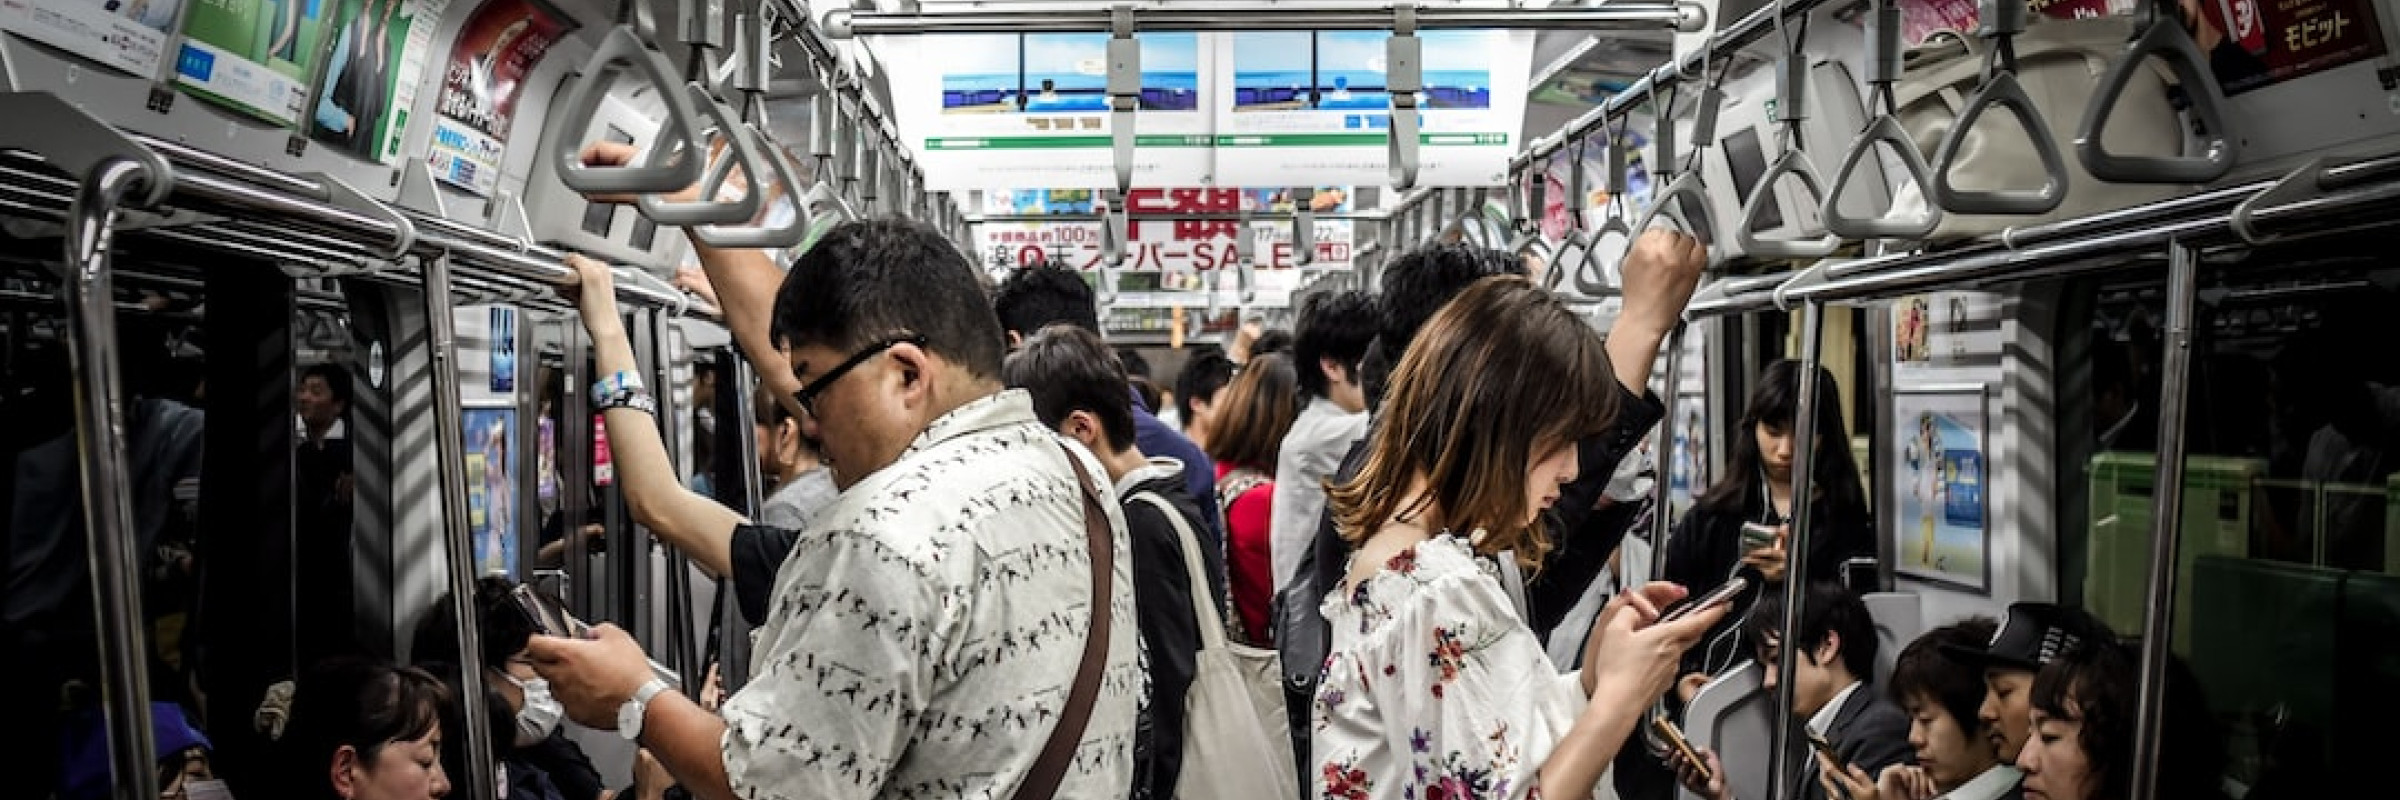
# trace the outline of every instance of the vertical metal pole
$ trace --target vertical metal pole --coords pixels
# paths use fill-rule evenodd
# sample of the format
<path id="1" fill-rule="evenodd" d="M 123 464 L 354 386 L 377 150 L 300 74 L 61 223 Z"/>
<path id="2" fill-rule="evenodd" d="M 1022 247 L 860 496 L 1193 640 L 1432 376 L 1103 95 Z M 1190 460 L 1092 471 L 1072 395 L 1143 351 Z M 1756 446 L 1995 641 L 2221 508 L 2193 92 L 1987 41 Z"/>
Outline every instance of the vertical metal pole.
<path id="1" fill-rule="evenodd" d="M 697 687 L 701 683 L 695 665 L 689 556 L 677 548 L 664 548 L 664 644 L 667 655 L 666 664 L 677 671 L 685 687 Z M 686 416 L 677 404 L 671 317 L 667 310 L 654 309 L 646 313 L 650 333 L 654 392 L 658 401 L 658 420 L 671 462 L 682 460 Z M 685 469 L 676 469 L 675 473 L 679 481 L 688 479 Z M 642 550 L 648 554 L 652 540 L 645 537 Z"/>
<path id="2" fill-rule="evenodd" d="M 99 164 L 79 187 L 66 221 L 65 254 L 67 311 L 74 325 L 69 340 L 76 398 L 75 410 L 83 509 L 88 526 L 86 545 L 101 656 L 104 720 L 109 737 L 115 799 L 155 800 L 158 796 L 139 577 L 124 430 L 123 400 L 109 248 L 120 200 L 139 182 L 167 179 L 128 159 L 112 159 Z"/>
<path id="3" fill-rule="evenodd" d="M 2159 419 L 2152 550 L 2140 658 L 2141 676 L 2134 747 L 2133 800 L 2154 800 L 2158 776 L 2166 674 L 2172 641 L 2172 618 L 2178 567 L 2185 466 L 2185 421 L 2191 357 L 2191 337 L 2200 255 L 2196 246 L 2177 240 L 2169 244 L 2168 302 Z"/>
<path id="4" fill-rule="evenodd" d="M 726 692 L 738 691 L 748 678 L 749 629 L 736 603 L 726 600 L 719 604 L 726 612 L 726 618 L 720 622 L 719 675 Z M 751 389 L 757 379 L 748 360 L 739 355 L 738 351 L 728 352 L 730 368 L 720 380 L 720 392 L 734 390 L 742 424 L 749 424 L 757 414 Z M 757 436 L 738 435 L 742 494 L 746 498 L 748 513 L 756 519 L 764 505 Z M 728 577 L 720 580 L 719 593 L 730 595 L 734 582 Z"/>
<path id="5" fill-rule="evenodd" d="M 1656 442 L 1651 529 L 1650 580 L 1657 581 L 1665 578 L 1668 548 L 1673 526 L 1671 478 L 1673 471 L 1680 374 L 1684 353 L 1684 343 L 1688 324 L 1679 322 L 1673 328 L 1667 340 L 1666 349 L 1664 390 L 1661 395 L 1663 414 Z"/>
<path id="6" fill-rule="evenodd" d="M 542 510 L 539 500 L 540 474 L 540 431 L 539 340 L 534 331 L 541 323 L 531 317 L 524 308 L 512 309 L 512 317 L 518 321 L 513 332 L 516 350 L 514 383 L 518 422 L 516 440 L 510 444 L 516 465 L 514 474 L 517 494 L 517 531 L 519 542 L 519 578 L 532 583 L 541 545 Z"/>
<path id="7" fill-rule="evenodd" d="M 1801 722 L 1794 717 L 1795 696 L 1790 688 L 1800 648 L 1794 645 L 1807 592 L 1809 544 L 1817 413 L 1822 332 L 1823 302 L 1812 300 L 1804 303 L 1800 325 L 1800 391 L 1793 427 L 1792 504 L 1783 590 L 1784 598 L 1778 643 L 1778 688 L 1774 702 L 1777 710 L 1771 736 L 1771 767 L 1768 798 L 1788 797 L 1787 788 L 1793 780 L 1792 728 Z"/>
<path id="8" fill-rule="evenodd" d="M 598 604 L 595 581 L 599 573 L 593 569 L 583 527 L 592 521 L 591 506 L 593 484 L 594 434 L 589 399 L 586 394 L 588 346 L 581 322 L 570 318 L 562 323 L 562 395 L 560 399 L 558 435 L 561 451 L 557 460 L 561 487 L 562 531 L 566 538 L 565 572 L 568 578 L 568 606 L 580 619 L 594 619 Z"/>
<path id="9" fill-rule="evenodd" d="M 465 747 L 469 758 L 464 795 L 470 800 L 492 800 L 497 787 L 493 742 L 478 665 L 482 651 L 479 612 L 474 601 L 476 576 L 464 470 L 464 427 L 450 282 L 448 253 L 422 260 L 424 301 L 430 340 L 437 462 L 440 487 L 450 609 L 454 615 L 462 681 L 461 703 L 465 718 Z"/>

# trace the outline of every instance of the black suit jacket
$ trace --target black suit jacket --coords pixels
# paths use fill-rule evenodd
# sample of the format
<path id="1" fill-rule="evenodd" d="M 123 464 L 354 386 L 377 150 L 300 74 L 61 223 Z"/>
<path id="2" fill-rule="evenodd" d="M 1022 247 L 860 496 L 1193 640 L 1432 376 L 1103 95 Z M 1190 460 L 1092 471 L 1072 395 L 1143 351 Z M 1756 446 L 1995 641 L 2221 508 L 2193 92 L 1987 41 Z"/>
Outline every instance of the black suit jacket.
<path id="1" fill-rule="evenodd" d="M 1910 719 L 1904 711 L 1887 699 L 1880 687 L 1863 682 L 1851 694 L 1835 717 L 1826 735 L 1843 763 L 1860 768 L 1870 776 L 1879 776 L 1889 765 L 1914 763 L 1913 747 L 1908 743 Z M 1801 800 L 1828 800 L 1814 768 L 1803 770 L 1804 780 L 1798 796 Z"/>

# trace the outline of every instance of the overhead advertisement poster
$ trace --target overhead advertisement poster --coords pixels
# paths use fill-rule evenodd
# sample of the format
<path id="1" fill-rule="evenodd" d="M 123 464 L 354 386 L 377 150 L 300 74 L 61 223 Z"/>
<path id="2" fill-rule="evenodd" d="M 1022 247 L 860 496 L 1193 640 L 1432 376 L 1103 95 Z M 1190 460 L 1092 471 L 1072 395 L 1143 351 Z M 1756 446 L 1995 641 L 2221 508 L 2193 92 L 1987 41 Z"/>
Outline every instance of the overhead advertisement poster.
<path id="1" fill-rule="evenodd" d="M 427 157 L 431 174 L 442 182 L 488 197 L 497 185 L 502 170 L 501 160 L 524 79 L 553 43 L 576 26 L 568 18 L 538 0 L 486 0 L 464 24 L 445 67 L 434 132 Z"/>
<path id="2" fill-rule="evenodd" d="M 1198 289 L 1211 284 L 1202 274 L 1239 266 L 1239 221 L 1136 220 L 1131 223 L 1123 268 L 1130 273 L 1159 273 L 1161 288 Z M 978 250 L 986 268 L 1003 269 L 1056 262 L 1082 271 L 1101 268 L 1103 223 L 1095 220 L 989 221 L 977 225 Z M 1292 194 L 1283 189 L 1177 189 L 1133 189 L 1126 205 L 1135 214 L 1270 212 L 1293 210 Z M 1090 190 L 986 191 L 984 215 L 1090 214 L 1093 210 Z M 1249 225 L 1255 252 L 1250 262 L 1259 269 L 1297 269 L 1290 221 L 1259 221 Z M 1348 269 L 1354 253 L 1352 222 L 1320 221 L 1314 224 L 1315 258 L 1309 269 Z M 1318 188 L 1311 203 L 1313 210 L 1331 213 L 1351 210 L 1348 187 Z"/>
<path id="3" fill-rule="evenodd" d="M 165 44 L 183 0 L 134 0 L 130 2 L 92 2 L 88 0 L 0 0 L 0 29 L 85 57 L 109 67 L 143 76 L 154 75 L 164 55 Z"/>
<path id="4" fill-rule="evenodd" d="M 1318 31 L 1314 32 L 1240 32 L 1218 37 L 1217 83 L 1232 89 L 1215 103 L 1216 184 L 1265 187 L 1302 181 L 1358 185 L 1389 184 L 1387 144 L 1391 115 L 1386 76 L 1387 31 Z M 1420 186 L 1488 186 L 1506 183 L 1507 163 L 1518 143 L 1531 64 L 1532 32 L 1486 31 L 1424 31 L 1422 90 L 1419 94 Z"/>
<path id="5" fill-rule="evenodd" d="M 1107 34 L 955 34 L 916 37 L 927 70 L 892 70 L 903 133 L 918 152 L 931 191 L 996 190 L 1028 185 L 1099 186 L 1114 185 L 1112 123 L 1107 94 Z M 1211 117 L 1202 99 L 1203 49 L 1198 33 L 1140 33 L 1141 71 L 1134 181 L 1143 186 L 1197 185 L 1209 181 Z"/>
<path id="6" fill-rule="evenodd" d="M 395 158 L 433 46 L 434 30 L 450 0 L 345 0 L 333 34 L 333 50 L 310 113 L 312 138 L 375 163 L 388 163 Z"/>
<path id="7" fill-rule="evenodd" d="M 329 33 L 332 7 L 324 0 L 194 0 L 186 16 L 184 44 L 176 59 L 177 82 L 192 94 L 269 121 L 289 126 L 301 120 L 307 101 L 308 86 L 325 36 Z"/>

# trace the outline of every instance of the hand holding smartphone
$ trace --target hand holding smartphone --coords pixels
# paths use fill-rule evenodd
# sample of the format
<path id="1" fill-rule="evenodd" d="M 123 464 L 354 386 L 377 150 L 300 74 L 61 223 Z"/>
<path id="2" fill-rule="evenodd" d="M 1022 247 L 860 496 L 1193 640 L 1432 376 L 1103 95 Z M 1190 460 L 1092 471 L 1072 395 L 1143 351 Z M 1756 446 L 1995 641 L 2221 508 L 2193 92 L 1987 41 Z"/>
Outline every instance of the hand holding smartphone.
<path id="1" fill-rule="evenodd" d="M 1656 624 L 1675 622 L 1700 610 L 1730 602 L 1749 586 L 1749 580 L 1745 577 L 1736 575 L 1717 587 L 1704 594 L 1690 597 L 1662 612 Z"/>
<path id="2" fill-rule="evenodd" d="M 1670 751 L 1664 755 L 1671 766 L 1678 760 L 1689 765 L 1698 775 L 1702 783 L 1715 780 L 1706 763 L 1691 746 L 1678 727 L 1663 714 L 1652 716 L 1650 722 L 1653 734 L 1668 745 Z"/>
<path id="3" fill-rule="evenodd" d="M 1746 553 L 1773 546 L 1779 534 L 1778 528 L 1755 522 L 1749 522 L 1742 525 L 1742 550 Z"/>
<path id="4" fill-rule="evenodd" d="M 569 614 L 555 600 L 545 597 L 526 584 L 519 584 L 510 591 L 510 598 L 533 622 L 546 635 L 560 638 L 583 639 L 594 638 L 589 625 Z M 653 659 L 648 659 L 652 674 L 671 688 L 680 691 L 682 687 L 682 679 L 675 672 Z"/>

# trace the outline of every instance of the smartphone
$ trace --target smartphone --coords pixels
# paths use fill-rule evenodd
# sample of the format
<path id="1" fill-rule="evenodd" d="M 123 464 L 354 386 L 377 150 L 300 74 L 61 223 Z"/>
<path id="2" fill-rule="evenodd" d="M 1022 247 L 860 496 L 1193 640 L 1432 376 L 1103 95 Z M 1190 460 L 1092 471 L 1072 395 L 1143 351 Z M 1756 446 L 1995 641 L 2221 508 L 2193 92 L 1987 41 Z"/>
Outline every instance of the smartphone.
<path id="1" fill-rule="evenodd" d="M 1750 581 L 1745 577 L 1737 575 L 1705 594 L 1687 598 L 1662 613 L 1658 621 L 1661 624 L 1675 621 L 1697 611 L 1729 602 L 1748 587 Z"/>
<path id="2" fill-rule="evenodd" d="M 519 584 L 510 591 L 511 600 L 547 635 L 554 637 L 584 639 L 592 638 L 590 626 L 569 614 L 555 601 L 542 595 L 527 584 Z M 653 675 L 679 692 L 683 687 L 681 677 L 673 670 L 651 658 L 649 665 Z"/>
<path id="3" fill-rule="evenodd" d="M 1837 764 L 1843 763 L 1842 757 L 1837 753 L 1832 743 L 1821 734 L 1812 729 L 1803 726 L 1802 729 L 1810 746 Z"/>
<path id="4" fill-rule="evenodd" d="M 1690 745 L 1678 727 L 1664 715 L 1653 715 L 1650 724 L 1654 735 L 1668 744 L 1676 754 L 1694 767 L 1703 782 L 1712 781 L 1714 778 L 1706 763 Z"/>
<path id="5" fill-rule="evenodd" d="M 1742 536 L 1743 548 L 1745 552 L 1752 551 L 1772 546 L 1776 538 L 1777 528 L 1754 522 L 1742 525 Z"/>

